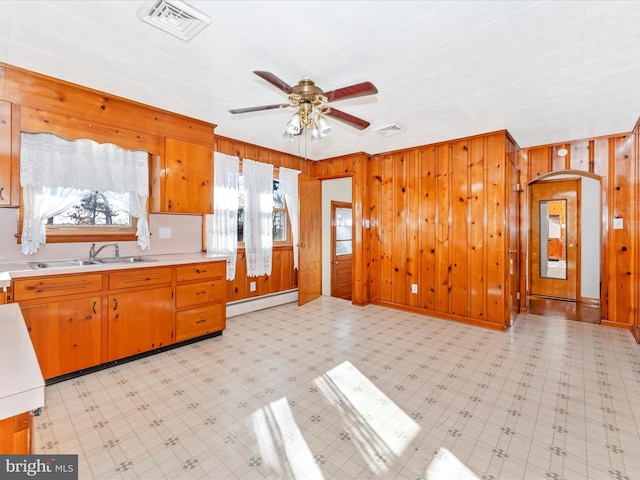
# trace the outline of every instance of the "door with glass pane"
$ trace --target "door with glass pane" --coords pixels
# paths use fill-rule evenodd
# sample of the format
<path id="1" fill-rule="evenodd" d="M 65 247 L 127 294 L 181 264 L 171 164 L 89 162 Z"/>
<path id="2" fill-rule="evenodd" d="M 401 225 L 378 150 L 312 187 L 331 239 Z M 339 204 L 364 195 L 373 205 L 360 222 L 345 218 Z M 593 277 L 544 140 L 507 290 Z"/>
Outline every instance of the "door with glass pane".
<path id="1" fill-rule="evenodd" d="M 530 290 L 531 295 L 571 300 L 576 300 L 580 282 L 580 246 L 578 241 L 580 235 L 579 201 L 581 184 L 579 178 L 569 180 L 551 180 L 530 184 L 530 246 L 529 250 Z"/>
<path id="2" fill-rule="evenodd" d="M 331 260 L 332 269 L 331 276 L 331 295 L 335 297 L 351 300 L 352 296 L 352 204 L 350 203 L 331 201 L 331 239 L 332 237 Z"/>

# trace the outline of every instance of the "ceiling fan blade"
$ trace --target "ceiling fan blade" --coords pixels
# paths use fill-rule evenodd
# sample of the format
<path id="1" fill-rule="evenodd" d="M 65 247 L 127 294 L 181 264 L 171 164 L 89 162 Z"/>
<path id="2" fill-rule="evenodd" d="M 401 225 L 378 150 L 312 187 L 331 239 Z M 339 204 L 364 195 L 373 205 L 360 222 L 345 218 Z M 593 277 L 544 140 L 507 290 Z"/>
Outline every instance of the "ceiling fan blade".
<path id="1" fill-rule="evenodd" d="M 362 96 L 377 94 L 378 92 L 377 88 L 370 82 L 364 82 L 327 92 L 323 94 L 329 102 Z"/>
<path id="2" fill-rule="evenodd" d="M 263 71 L 254 71 L 254 73 L 284 92 L 290 95 L 293 91 L 293 88 L 285 82 L 275 75 L 269 72 Z"/>
<path id="3" fill-rule="evenodd" d="M 371 123 L 364 120 L 336 109 L 332 108 L 328 113 L 325 114 L 325 115 L 335 119 L 343 122 L 351 126 L 360 130 L 366 129 Z"/>
<path id="4" fill-rule="evenodd" d="M 273 105 L 268 105 L 252 107 L 243 108 L 235 109 L 229 109 L 229 113 L 235 114 L 266 110 L 284 108 L 292 106 L 288 104 L 275 104 Z"/>

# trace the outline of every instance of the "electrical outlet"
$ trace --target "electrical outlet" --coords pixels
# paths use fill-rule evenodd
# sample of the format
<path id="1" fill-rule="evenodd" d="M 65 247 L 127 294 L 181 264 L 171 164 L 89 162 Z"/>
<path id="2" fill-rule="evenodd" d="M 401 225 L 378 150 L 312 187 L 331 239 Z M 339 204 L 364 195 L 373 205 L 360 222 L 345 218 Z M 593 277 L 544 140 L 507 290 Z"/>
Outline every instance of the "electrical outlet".
<path id="1" fill-rule="evenodd" d="M 251 292 L 255 292 L 256 290 L 256 282 L 250 282 L 250 290 Z"/>
<path id="2" fill-rule="evenodd" d="M 172 231 L 171 227 L 160 227 L 159 230 L 159 238 L 162 239 L 170 239 L 172 236 Z"/>
<path id="3" fill-rule="evenodd" d="M 418 284 L 412 284 L 411 287 L 411 293 L 413 294 L 417 294 L 418 292 Z"/>
<path id="4" fill-rule="evenodd" d="M 621 218 L 614 218 L 613 221 L 613 229 L 623 229 L 623 219 Z"/>

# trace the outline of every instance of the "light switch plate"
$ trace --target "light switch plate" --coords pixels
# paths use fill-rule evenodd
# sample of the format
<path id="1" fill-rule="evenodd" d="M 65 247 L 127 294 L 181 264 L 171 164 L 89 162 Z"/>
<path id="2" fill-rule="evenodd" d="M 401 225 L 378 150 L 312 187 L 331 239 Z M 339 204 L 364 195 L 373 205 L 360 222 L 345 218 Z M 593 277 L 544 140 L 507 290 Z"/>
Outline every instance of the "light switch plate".
<path id="1" fill-rule="evenodd" d="M 171 227 L 160 227 L 159 230 L 159 238 L 162 239 L 170 239 L 172 236 L 172 231 Z"/>

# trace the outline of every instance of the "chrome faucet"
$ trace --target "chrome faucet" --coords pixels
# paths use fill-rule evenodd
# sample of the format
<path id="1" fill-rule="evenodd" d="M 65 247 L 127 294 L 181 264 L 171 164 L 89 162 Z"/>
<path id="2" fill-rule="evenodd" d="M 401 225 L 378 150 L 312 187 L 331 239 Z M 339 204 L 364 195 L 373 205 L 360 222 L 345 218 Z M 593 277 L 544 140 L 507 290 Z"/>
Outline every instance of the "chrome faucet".
<path id="1" fill-rule="evenodd" d="M 114 243 L 105 244 L 97 249 L 97 251 L 95 247 L 96 245 L 97 244 L 93 243 L 90 249 L 89 256 L 91 259 L 95 259 L 98 254 L 106 247 L 110 246 L 114 246 L 115 250 L 115 258 L 119 258 L 119 249 L 118 244 L 114 242 Z"/>

